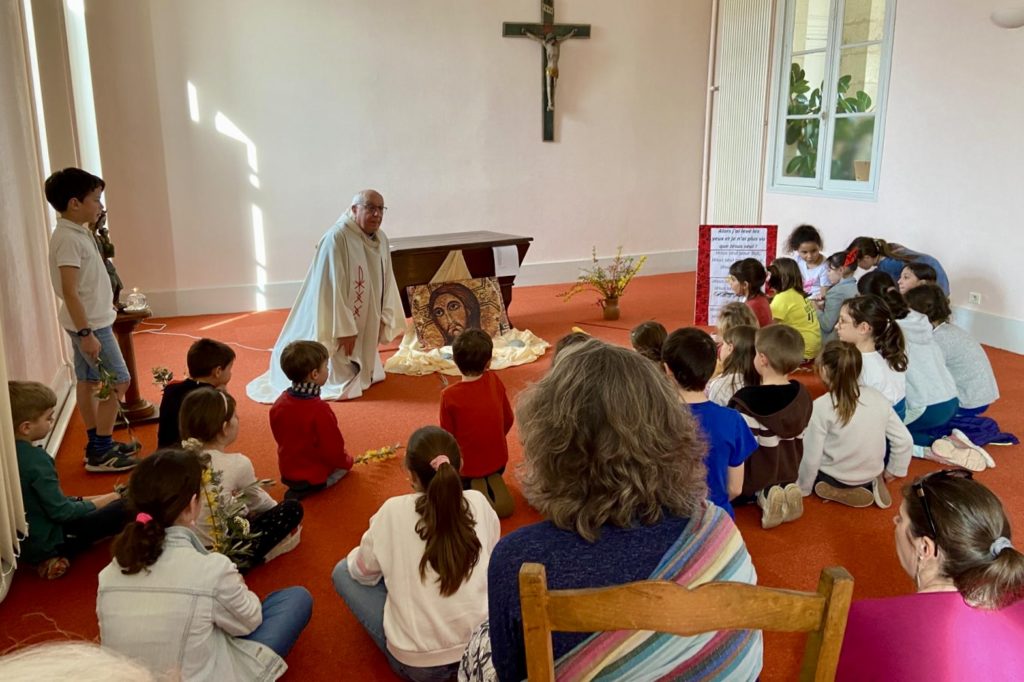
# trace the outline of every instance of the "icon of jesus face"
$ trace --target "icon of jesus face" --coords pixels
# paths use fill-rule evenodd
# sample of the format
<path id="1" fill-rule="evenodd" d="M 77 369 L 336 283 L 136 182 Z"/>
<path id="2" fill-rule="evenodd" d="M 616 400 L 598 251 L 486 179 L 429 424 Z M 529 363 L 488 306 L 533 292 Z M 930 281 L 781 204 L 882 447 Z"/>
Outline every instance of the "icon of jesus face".
<path id="1" fill-rule="evenodd" d="M 462 284 L 454 283 L 446 283 L 432 292 L 429 303 L 430 318 L 442 334 L 445 345 L 450 345 L 459 333 L 469 328 L 480 328 L 480 304 L 474 293 Z"/>
<path id="2" fill-rule="evenodd" d="M 451 294 L 443 294 L 437 298 L 432 310 L 432 316 L 445 338 L 446 343 L 450 343 L 461 332 L 465 329 L 468 321 L 468 314 L 462 302 L 455 296 Z"/>

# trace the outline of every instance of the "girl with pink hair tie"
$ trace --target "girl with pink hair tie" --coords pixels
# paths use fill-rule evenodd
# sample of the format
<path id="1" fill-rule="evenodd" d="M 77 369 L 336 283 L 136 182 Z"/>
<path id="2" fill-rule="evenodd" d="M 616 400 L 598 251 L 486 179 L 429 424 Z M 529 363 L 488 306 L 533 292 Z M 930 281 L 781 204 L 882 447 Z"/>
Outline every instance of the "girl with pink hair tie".
<path id="1" fill-rule="evenodd" d="M 385 655 L 393 671 L 402 679 L 415 681 L 454 679 L 460 660 L 474 629 L 488 618 L 487 574 L 490 555 L 500 536 L 499 520 L 486 496 L 475 490 L 463 490 L 460 476 L 461 454 L 455 438 L 448 432 L 434 425 L 415 430 L 409 440 L 403 465 L 414 492 L 387 499 L 370 521 L 360 543 L 334 568 L 333 579 L 336 590 Z"/>

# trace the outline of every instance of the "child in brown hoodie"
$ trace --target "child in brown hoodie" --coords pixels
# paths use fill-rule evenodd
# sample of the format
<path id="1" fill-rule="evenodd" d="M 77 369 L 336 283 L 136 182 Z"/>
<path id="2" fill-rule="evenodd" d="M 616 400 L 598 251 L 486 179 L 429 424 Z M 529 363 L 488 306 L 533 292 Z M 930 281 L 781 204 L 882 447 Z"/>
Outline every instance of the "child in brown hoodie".
<path id="1" fill-rule="evenodd" d="M 761 377 L 761 385 L 745 387 L 736 392 L 728 405 L 741 413 L 758 442 L 758 450 L 746 460 L 742 495 L 740 499 L 755 500 L 762 509 L 762 527 L 767 529 L 798 518 L 803 514 L 802 492 L 796 484 L 803 452 L 802 435 L 811 417 L 813 409 L 812 399 L 801 383 L 788 379 L 788 374 L 797 368 L 804 358 L 804 342 L 799 332 L 785 325 L 773 325 L 758 330 L 755 339 L 755 368 Z"/>

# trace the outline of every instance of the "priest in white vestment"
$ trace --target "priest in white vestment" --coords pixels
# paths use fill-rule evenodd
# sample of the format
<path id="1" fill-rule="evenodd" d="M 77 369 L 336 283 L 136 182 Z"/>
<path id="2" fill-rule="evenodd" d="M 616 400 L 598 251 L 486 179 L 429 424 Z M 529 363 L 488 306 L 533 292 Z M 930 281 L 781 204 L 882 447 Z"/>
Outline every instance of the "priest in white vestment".
<path id="1" fill-rule="evenodd" d="M 385 375 L 378 349 L 379 344 L 391 341 L 405 332 L 405 317 L 392 267 L 388 238 L 379 230 L 385 209 L 382 195 L 372 190 L 366 190 L 354 196 L 352 205 L 320 240 L 312 263 L 297 298 L 274 347 L 269 371 L 249 383 L 246 393 L 256 402 L 271 403 L 292 384 L 280 368 L 280 357 L 285 345 L 296 340 L 318 340 L 330 351 L 329 378 L 319 394 L 325 400 L 358 398 L 371 384 L 384 380 Z"/>

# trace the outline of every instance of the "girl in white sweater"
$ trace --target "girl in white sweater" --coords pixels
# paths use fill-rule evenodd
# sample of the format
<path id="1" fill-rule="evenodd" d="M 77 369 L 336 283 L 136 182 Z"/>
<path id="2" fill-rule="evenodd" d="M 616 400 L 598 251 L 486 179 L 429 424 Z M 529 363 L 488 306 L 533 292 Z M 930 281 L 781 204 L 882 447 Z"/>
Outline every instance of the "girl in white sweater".
<path id="1" fill-rule="evenodd" d="M 463 490 L 459 470 L 462 461 L 455 437 L 437 426 L 419 428 L 409 439 L 404 465 L 414 493 L 388 498 L 372 518 L 360 544 L 334 568 L 333 579 L 335 589 L 386 656 L 391 668 L 400 678 L 411 681 L 453 679 L 473 630 L 488 618 L 487 576 L 489 559 L 501 533 L 498 519 L 486 497 L 475 490 Z"/>
<path id="2" fill-rule="evenodd" d="M 902 334 L 889 309 L 881 299 L 873 296 L 856 296 L 846 301 L 841 307 L 836 329 L 839 340 L 854 345 L 862 354 L 862 367 L 858 383 L 863 387 L 871 387 L 884 394 L 902 420 L 906 412 L 906 372 L 908 363 Z"/>
<path id="3" fill-rule="evenodd" d="M 822 498 L 856 507 L 867 507 L 873 503 L 887 509 L 892 502 L 885 482 L 906 475 L 911 456 L 912 438 L 893 408 L 889 399 L 872 387 L 858 385 L 863 363 L 861 353 L 851 344 L 833 341 L 827 344 L 817 360 L 817 371 L 829 391 L 814 401 L 812 417 L 803 435 L 804 450 L 797 483 L 805 497 L 813 492 Z M 887 440 L 892 446 L 887 466 L 885 462 Z"/>

